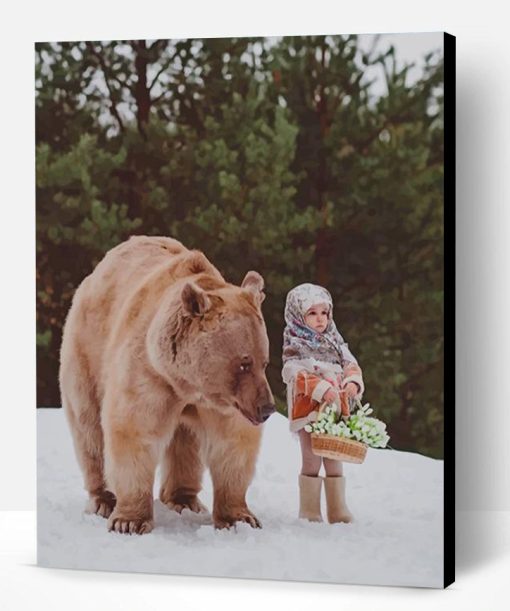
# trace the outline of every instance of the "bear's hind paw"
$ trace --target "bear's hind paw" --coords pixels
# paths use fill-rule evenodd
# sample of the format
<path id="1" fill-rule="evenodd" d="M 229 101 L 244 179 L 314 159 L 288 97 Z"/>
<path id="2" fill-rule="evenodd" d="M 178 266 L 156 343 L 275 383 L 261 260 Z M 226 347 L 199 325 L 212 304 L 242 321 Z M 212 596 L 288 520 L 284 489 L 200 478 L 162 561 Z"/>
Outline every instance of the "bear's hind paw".
<path id="1" fill-rule="evenodd" d="M 195 513 L 209 513 L 207 508 L 200 500 L 197 495 L 190 497 L 178 497 L 168 501 L 162 501 L 169 509 L 181 514 L 184 509 L 188 509 Z"/>
<path id="2" fill-rule="evenodd" d="M 120 517 L 116 517 L 113 513 L 108 522 L 108 531 L 126 534 L 145 534 L 149 533 L 153 530 L 154 524 L 153 520 L 149 519 L 131 519 Z"/>
<path id="3" fill-rule="evenodd" d="M 214 525 L 215 529 L 229 529 L 233 526 L 235 528 L 237 522 L 242 522 L 247 523 L 253 528 L 262 528 L 262 524 L 251 512 L 247 511 L 243 511 L 233 516 L 222 516 L 214 518 Z"/>
<path id="4" fill-rule="evenodd" d="M 91 493 L 88 501 L 86 505 L 85 512 L 91 514 L 95 514 L 108 519 L 115 507 L 116 502 L 116 498 L 114 494 L 107 490 L 103 490 L 98 493 Z"/>

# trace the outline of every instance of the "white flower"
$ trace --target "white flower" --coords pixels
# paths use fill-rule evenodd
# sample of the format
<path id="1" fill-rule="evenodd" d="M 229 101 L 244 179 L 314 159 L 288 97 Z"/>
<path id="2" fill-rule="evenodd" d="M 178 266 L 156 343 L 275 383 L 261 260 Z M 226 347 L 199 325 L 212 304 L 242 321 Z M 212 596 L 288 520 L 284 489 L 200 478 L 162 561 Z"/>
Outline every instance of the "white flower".
<path id="1" fill-rule="evenodd" d="M 386 447 L 389 437 L 386 431 L 386 424 L 376 418 L 368 416 L 373 412 L 368 403 L 361 407 L 346 420 L 341 417 L 334 405 L 326 405 L 322 412 L 317 416 L 315 422 L 309 423 L 305 426 L 305 431 L 321 434 L 328 434 L 340 437 L 355 439 L 364 443 L 372 447 Z"/>

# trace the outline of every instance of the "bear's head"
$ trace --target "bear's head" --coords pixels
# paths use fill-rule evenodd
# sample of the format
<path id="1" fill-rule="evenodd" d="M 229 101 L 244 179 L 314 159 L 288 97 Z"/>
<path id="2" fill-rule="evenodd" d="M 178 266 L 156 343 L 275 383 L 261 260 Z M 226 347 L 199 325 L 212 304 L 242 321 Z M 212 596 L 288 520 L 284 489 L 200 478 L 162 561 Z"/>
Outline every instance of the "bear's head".
<path id="1" fill-rule="evenodd" d="M 274 400 L 265 373 L 269 358 L 269 343 L 261 308 L 264 284 L 262 277 L 256 272 L 250 271 L 246 275 L 240 287 L 227 283 L 218 277 L 203 275 L 181 281 L 173 287 L 168 301 L 164 302 L 150 325 L 147 337 L 147 346 L 151 362 L 156 369 L 185 401 L 214 408 L 227 415 L 239 412 L 254 425 L 262 424 L 275 410 Z"/>

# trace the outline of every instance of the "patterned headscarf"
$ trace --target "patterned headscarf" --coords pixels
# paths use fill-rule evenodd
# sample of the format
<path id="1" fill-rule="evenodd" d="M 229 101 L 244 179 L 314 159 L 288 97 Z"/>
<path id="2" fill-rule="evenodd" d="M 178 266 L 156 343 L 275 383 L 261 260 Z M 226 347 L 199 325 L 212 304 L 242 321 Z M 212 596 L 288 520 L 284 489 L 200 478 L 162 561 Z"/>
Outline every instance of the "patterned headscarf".
<path id="1" fill-rule="evenodd" d="M 283 364 L 290 360 L 300 360 L 311 358 L 330 363 L 337 363 L 343 366 L 346 356 L 351 357 L 346 344 L 337 329 L 332 315 L 333 305 L 331 295 L 324 287 L 308 283 L 294 287 L 287 295 L 285 310 L 285 317 L 286 325 L 283 336 Z M 325 330 L 321 333 L 314 330 L 305 323 L 305 314 L 312 306 L 323 303 L 329 306 L 328 317 L 328 324 Z M 344 354 L 343 348 L 347 350 L 348 354 Z"/>

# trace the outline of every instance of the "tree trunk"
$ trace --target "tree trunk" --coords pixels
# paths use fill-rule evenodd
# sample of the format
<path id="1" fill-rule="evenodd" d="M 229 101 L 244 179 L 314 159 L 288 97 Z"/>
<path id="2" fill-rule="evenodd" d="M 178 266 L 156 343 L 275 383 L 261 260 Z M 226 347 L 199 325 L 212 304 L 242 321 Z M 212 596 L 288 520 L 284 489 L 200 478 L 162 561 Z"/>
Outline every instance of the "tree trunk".
<path id="1" fill-rule="evenodd" d="M 320 147 L 318 153 L 318 171 L 316 181 L 316 185 L 318 204 L 321 213 L 322 223 L 317 233 L 316 240 L 316 283 L 326 287 L 330 286 L 331 278 L 331 260 L 333 252 L 334 241 L 334 237 L 328 227 L 328 219 L 327 204 L 326 200 L 328 188 L 328 172 L 326 154 L 326 150 L 324 142 L 327 137 L 330 126 L 330 121 L 328 115 L 328 106 L 323 84 L 321 83 L 319 87 L 319 98 L 316 105 L 316 111 L 320 129 Z M 325 70 L 325 53 L 326 47 L 323 42 L 321 52 L 321 69 Z"/>
<path id="2" fill-rule="evenodd" d="M 135 87 L 134 94 L 137 106 L 137 121 L 138 129 L 141 135 L 146 139 L 146 134 L 145 127 L 148 123 L 150 114 L 151 104 L 150 90 L 147 81 L 147 73 L 148 57 L 146 44 L 145 40 L 135 41 L 133 46 L 135 53 L 135 68 L 137 76 L 137 81 Z"/>

